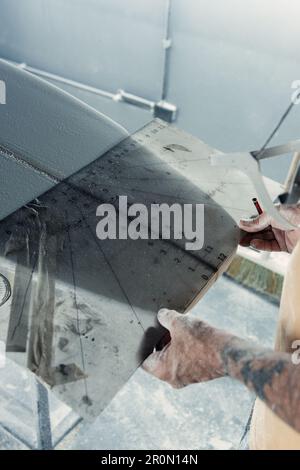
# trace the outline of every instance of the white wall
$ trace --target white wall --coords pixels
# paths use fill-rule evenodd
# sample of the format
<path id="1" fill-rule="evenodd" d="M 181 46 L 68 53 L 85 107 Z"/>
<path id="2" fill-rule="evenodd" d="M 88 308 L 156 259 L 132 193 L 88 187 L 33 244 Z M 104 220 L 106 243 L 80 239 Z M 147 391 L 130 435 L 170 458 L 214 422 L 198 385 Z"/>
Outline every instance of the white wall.
<path id="1" fill-rule="evenodd" d="M 172 19 L 173 48 L 171 57 L 170 82 L 168 98 L 180 106 L 178 124 L 211 144 L 224 150 L 255 149 L 260 147 L 275 126 L 283 112 L 290 102 L 292 81 L 300 78 L 300 28 L 299 24 L 300 2 L 295 0 L 173 0 Z M 300 138 L 300 106 L 294 109 L 273 143 L 283 142 L 287 139 Z M 284 157 L 277 161 L 273 160 L 264 164 L 265 173 L 281 180 L 288 165 L 288 159 Z"/>
<path id="2" fill-rule="evenodd" d="M 4 0 L 0 0 L 0 55 L 18 61 L 24 61 L 35 67 L 42 69 L 113 92 L 122 87 L 149 98 L 159 98 L 161 91 L 161 79 L 163 63 L 162 37 L 164 28 L 165 0 Z"/>
<path id="3" fill-rule="evenodd" d="M 300 0 L 171 0 L 171 33 L 173 44 L 170 56 L 170 69 L 167 99 L 179 106 L 178 125 L 213 145 L 225 150 L 255 149 L 260 147 L 289 103 L 292 91 L 290 83 L 300 78 L 300 28 L 299 24 Z M 0 0 L 0 56 L 14 60 L 27 62 L 31 65 L 114 92 L 119 88 L 153 100 L 160 100 L 163 74 L 163 53 L 162 40 L 164 36 L 167 0 Z M 300 107 L 298 106 L 292 113 L 273 143 L 300 137 Z M 265 174 L 283 180 L 288 163 L 288 158 L 264 163 Z"/>

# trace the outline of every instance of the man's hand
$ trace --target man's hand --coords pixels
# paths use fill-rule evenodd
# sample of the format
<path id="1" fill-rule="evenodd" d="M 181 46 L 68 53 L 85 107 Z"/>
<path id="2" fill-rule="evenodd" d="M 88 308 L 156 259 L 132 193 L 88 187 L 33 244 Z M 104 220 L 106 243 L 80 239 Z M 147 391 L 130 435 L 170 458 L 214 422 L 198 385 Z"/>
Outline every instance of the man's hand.
<path id="1" fill-rule="evenodd" d="M 278 223 L 265 213 L 264 213 L 256 218 L 248 221 L 240 221 L 240 228 L 246 232 L 248 232 L 240 241 L 241 246 L 251 246 L 259 250 L 266 251 L 282 251 L 291 253 L 300 238 L 300 229 L 290 230 L 286 231 L 282 229 Z M 296 225 L 300 225 L 300 206 L 295 205 L 293 206 L 278 206 L 279 211 L 287 220 Z"/>
<path id="2" fill-rule="evenodd" d="M 143 365 L 144 369 L 162 380 L 167 382 L 176 388 L 180 388 L 190 384 L 214 379 L 226 375 L 221 355 L 221 353 L 227 343 L 233 336 L 221 330 L 216 329 L 190 315 L 182 315 L 173 310 L 161 309 L 158 314 L 158 319 L 161 324 L 170 331 L 171 341 L 160 351 L 154 351 L 146 360 Z"/>
<path id="3" fill-rule="evenodd" d="M 240 381 L 252 391 L 262 400 L 282 419 L 300 433 L 300 367 L 292 363 L 291 354 L 273 352 L 256 346 L 245 340 L 218 329 L 214 328 L 190 315 L 183 315 L 167 309 L 161 309 L 158 315 L 160 323 L 170 330 L 171 342 L 161 351 L 155 351 L 146 360 L 143 365 L 145 370 L 175 387 L 180 388 L 190 384 L 206 381 L 227 375 Z"/>

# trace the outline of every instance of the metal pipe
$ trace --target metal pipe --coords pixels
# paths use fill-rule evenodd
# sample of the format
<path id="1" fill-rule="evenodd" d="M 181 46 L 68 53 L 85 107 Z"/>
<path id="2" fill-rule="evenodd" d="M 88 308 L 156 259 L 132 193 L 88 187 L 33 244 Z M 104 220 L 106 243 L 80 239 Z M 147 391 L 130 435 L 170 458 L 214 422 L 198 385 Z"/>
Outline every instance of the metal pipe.
<path id="1" fill-rule="evenodd" d="M 127 92 L 121 89 L 114 93 L 113 93 L 63 77 L 59 75 L 44 71 L 40 69 L 30 66 L 25 63 L 20 63 L 5 59 L 1 59 L 28 72 L 41 77 L 74 87 L 78 89 L 92 93 L 96 95 L 110 99 L 114 101 L 127 103 L 147 110 L 153 113 L 155 117 L 159 117 L 169 122 L 173 122 L 176 118 L 177 107 L 171 103 L 169 103 L 163 99 L 156 103 L 155 102 L 133 94 Z M 164 96 L 166 95 L 167 79 L 167 70 L 166 72 L 167 63 L 165 58 L 164 83 L 162 94 Z M 170 0 L 168 0 L 168 12 L 170 9 Z M 167 58 L 167 49 L 165 57 Z"/>
<path id="2" fill-rule="evenodd" d="M 170 54 L 170 50 L 172 43 L 170 36 L 170 30 L 171 8 L 171 0 L 167 0 L 166 9 L 165 32 L 165 36 L 163 40 L 164 53 L 163 72 L 162 88 L 161 99 L 162 101 L 166 100 L 168 88 L 169 70 Z"/>
<path id="3" fill-rule="evenodd" d="M 87 85 L 67 78 L 65 78 L 59 75 L 44 71 L 40 69 L 36 68 L 30 66 L 25 63 L 19 63 L 12 61 L 4 59 L 8 62 L 21 68 L 31 73 L 47 79 L 52 80 L 86 91 L 101 96 L 111 99 L 116 99 L 117 95 L 92 86 Z"/>

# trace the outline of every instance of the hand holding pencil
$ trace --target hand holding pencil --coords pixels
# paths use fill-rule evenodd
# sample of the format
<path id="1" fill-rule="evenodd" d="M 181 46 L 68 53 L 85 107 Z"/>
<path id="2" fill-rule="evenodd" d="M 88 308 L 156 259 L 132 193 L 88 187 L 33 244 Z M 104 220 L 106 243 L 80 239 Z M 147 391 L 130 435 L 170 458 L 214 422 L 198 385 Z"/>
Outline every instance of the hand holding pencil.
<path id="1" fill-rule="evenodd" d="M 257 199 L 252 199 L 258 213 L 258 217 L 252 219 L 240 221 L 239 227 L 245 232 L 240 242 L 240 246 L 250 246 L 258 250 L 265 251 L 281 251 L 291 253 L 300 238 L 300 229 L 288 230 L 282 229 L 278 223 L 262 210 Z M 300 225 L 300 206 L 296 205 L 290 206 L 282 206 L 278 205 L 276 207 L 284 217 L 292 223 L 296 225 Z"/>

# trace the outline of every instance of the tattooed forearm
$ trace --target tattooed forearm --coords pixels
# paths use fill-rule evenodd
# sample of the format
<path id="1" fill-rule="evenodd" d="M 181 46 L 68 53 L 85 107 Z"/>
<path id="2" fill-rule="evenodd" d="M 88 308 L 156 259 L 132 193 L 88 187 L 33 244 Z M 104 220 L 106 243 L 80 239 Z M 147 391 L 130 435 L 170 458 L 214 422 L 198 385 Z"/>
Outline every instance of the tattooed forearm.
<path id="1" fill-rule="evenodd" d="M 300 365 L 294 365 L 291 360 L 291 356 L 286 353 L 278 353 L 249 347 L 249 343 L 234 337 L 227 343 L 222 352 L 222 357 L 227 374 L 239 380 L 256 393 L 260 399 L 264 401 L 277 415 L 296 430 L 300 433 Z"/>

